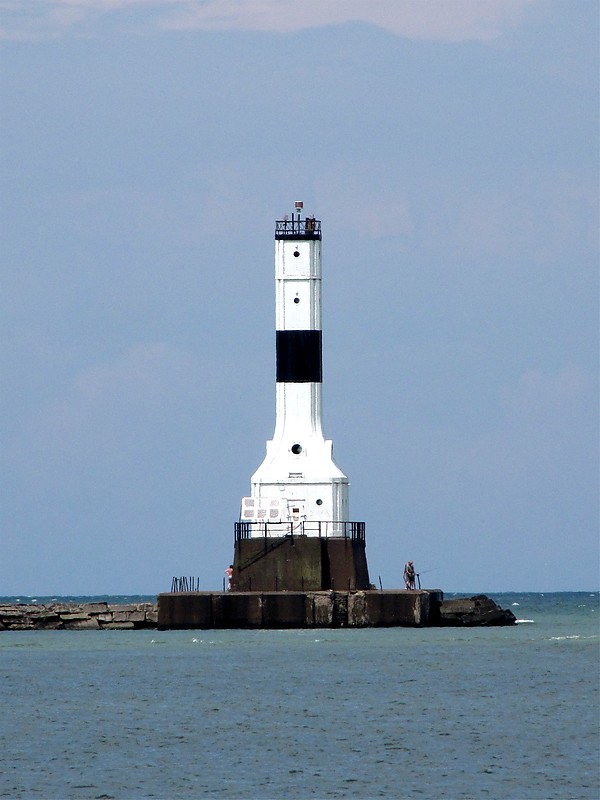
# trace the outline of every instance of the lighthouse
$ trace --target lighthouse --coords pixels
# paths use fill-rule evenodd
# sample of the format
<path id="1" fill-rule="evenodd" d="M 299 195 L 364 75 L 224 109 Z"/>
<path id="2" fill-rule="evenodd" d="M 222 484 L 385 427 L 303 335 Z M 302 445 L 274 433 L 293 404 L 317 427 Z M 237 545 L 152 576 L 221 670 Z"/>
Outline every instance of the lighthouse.
<path id="1" fill-rule="evenodd" d="M 323 366 L 322 361 L 321 244 L 321 221 L 304 214 L 302 201 L 297 201 L 293 211 L 275 223 L 275 275 L 276 417 L 273 438 L 267 442 L 265 458 L 251 478 L 251 494 L 242 498 L 239 522 L 235 526 L 234 586 L 277 589 L 307 588 L 330 589 L 336 575 L 343 585 L 365 588 L 368 582 L 365 552 L 365 525 L 349 519 L 349 480 L 333 459 L 333 442 L 324 437 L 322 415 Z"/>
<path id="2" fill-rule="evenodd" d="M 333 459 L 332 442 L 324 437 L 322 415 L 322 386 L 321 221 L 303 213 L 303 202 L 296 202 L 292 213 L 275 222 L 275 281 L 276 285 L 275 336 L 276 367 L 275 372 L 276 419 L 273 437 L 267 441 L 265 456 L 250 480 L 250 494 L 242 498 L 239 519 L 234 524 L 234 552 L 231 567 L 226 570 L 232 581 L 221 592 L 180 590 L 174 582 L 171 592 L 159 595 L 158 625 L 162 628 L 336 628 L 438 624 L 443 596 L 441 590 L 378 590 L 370 583 L 366 555 L 365 523 L 349 519 L 349 480 Z"/>

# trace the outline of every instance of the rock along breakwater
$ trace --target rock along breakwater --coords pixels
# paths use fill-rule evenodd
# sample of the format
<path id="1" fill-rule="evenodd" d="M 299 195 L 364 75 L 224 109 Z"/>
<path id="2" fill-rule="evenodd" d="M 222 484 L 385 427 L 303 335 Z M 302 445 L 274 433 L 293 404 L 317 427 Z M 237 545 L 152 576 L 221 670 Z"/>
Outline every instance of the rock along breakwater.
<path id="1" fill-rule="evenodd" d="M 0 631 L 21 630 L 127 630 L 156 628 L 158 623 L 158 606 L 154 603 L 122 604 L 110 604 L 106 602 L 95 602 L 78 604 L 66 603 L 56 603 L 47 605 L 29 604 L 20 604 L 0 605 Z"/>

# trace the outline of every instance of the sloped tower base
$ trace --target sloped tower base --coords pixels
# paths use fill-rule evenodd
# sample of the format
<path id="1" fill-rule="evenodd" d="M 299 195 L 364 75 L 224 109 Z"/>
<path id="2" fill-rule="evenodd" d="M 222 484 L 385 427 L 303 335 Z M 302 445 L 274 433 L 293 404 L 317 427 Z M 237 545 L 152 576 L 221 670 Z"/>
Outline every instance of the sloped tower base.
<path id="1" fill-rule="evenodd" d="M 235 545 L 232 591 L 255 591 L 262 592 L 293 591 L 298 592 L 332 590 L 348 591 L 370 589 L 365 542 L 345 538 L 287 537 L 269 537 L 238 540 Z"/>

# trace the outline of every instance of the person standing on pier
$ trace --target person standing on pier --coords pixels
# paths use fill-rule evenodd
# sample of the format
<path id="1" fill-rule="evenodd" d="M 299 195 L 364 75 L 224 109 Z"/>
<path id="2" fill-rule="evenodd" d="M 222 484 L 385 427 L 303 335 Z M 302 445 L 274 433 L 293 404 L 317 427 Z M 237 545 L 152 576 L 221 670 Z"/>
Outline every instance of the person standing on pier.
<path id="1" fill-rule="evenodd" d="M 228 580 L 228 590 L 231 591 L 232 585 L 232 579 L 234 570 L 233 565 L 230 564 L 228 568 L 224 571 L 227 576 Z"/>
<path id="2" fill-rule="evenodd" d="M 415 590 L 415 570 L 413 564 L 410 560 L 405 564 L 404 575 L 405 588 L 408 590 Z"/>

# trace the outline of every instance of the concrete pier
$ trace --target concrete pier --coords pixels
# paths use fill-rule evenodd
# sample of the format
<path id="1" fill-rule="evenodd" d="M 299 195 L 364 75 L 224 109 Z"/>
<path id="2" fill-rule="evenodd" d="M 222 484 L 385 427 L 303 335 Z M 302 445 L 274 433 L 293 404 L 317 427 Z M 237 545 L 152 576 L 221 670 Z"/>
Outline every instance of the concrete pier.
<path id="1" fill-rule="evenodd" d="M 37 604 L 0 604 L 0 631 L 47 630 L 110 630 L 179 629 L 247 629 L 395 627 L 479 626 L 513 625 L 517 621 L 511 611 L 502 609 L 486 595 L 444 601 L 442 590 L 417 591 L 392 590 L 291 592 L 175 592 L 158 595 L 158 604 L 150 603 L 115 605 L 106 602 Z"/>
<path id="2" fill-rule="evenodd" d="M 443 591 L 435 590 L 402 591 L 389 591 L 368 590 L 364 591 L 270 592 L 184 592 L 160 594 L 158 598 L 158 628 L 163 629 L 191 628 L 212 629 L 235 628 L 334 628 L 357 627 L 420 627 L 440 624 L 440 608 L 443 601 Z"/>

